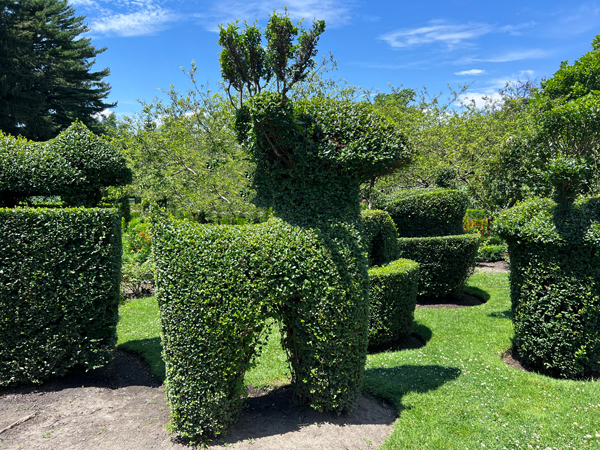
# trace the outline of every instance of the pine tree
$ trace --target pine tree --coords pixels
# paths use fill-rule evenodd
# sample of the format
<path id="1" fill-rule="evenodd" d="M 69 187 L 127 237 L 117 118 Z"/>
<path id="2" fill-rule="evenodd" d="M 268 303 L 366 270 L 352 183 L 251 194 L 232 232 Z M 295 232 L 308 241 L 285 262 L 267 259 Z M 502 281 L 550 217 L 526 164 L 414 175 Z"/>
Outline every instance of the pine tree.
<path id="1" fill-rule="evenodd" d="M 50 140 L 78 118 L 93 131 L 99 131 L 98 122 L 94 115 L 106 109 L 117 105 L 104 102 L 110 91 L 110 85 L 102 80 L 111 73 L 108 68 L 95 72 L 91 70 L 96 56 L 107 48 L 96 49 L 88 38 L 79 36 L 89 30 L 82 16 L 76 16 L 75 9 L 65 0 L 26 0 L 22 1 L 0 0 L 0 130 L 15 135 L 21 135 L 31 140 Z"/>

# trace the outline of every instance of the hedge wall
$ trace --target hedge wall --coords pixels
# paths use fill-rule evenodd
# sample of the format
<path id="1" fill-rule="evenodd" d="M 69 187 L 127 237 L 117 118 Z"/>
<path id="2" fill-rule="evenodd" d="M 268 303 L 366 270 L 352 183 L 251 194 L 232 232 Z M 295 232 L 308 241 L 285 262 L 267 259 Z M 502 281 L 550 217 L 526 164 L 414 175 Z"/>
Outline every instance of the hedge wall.
<path id="1" fill-rule="evenodd" d="M 507 241 L 511 259 L 511 296 L 515 334 L 514 343 L 522 356 L 526 357 L 533 366 L 554 375 L 572 378 L 598 375 L 600 365 L 600 198 L 582 199 L 574 204 L 557 204 L 551 199 L 536 199 L 522 203 L 501 214 L 495 222 L 495 229 Z"/>
<path id="2" fill-rule="evenodd" d="M 292 372 L 292 384 L 298 400 L 320 410 L 346 411 L 354 408 L 361 387 L 366 354 L 368 326 L 368 282 L 365 257 L 355 231 L 343 224 L 334 225 L 329 230 L 293 226 L 279 219 L 272 219 L 261 225 L 228 226 L 204 226 L 190 222 L 161 219 L 153 227 L 153 252 L 156 270 L 157 297 L 160 308 L 166 376 L 166 392 L 171 410 L 171 419 L 179 435 L 197 441 L 222 434 L 237 415 L 244 391 L 244 373 L 251 366 L 265 318 L 273 316 L 283 323 L 282 345 L 287 351 Z"/>
<path id="3" fill-rule="evenodd" d="M 397 230 L 393 221 L 387 212 L 379 210 L 365 210 L 361 212 L 363 223 L 363 231 L 362 235 L 365 248 L 367 250 L 369 266 L 381 266 L 400 258 L 397 240 L 398 236 Z"/>
<path id="4" fill-rule="evenodd" d="M 60 133 L 56 138 L 46 142 L 33 142 L 0 133 L 0 202 L 0 206 L 13 207 L 23 198 L 30 196 L 60 196 L 67 205 L 76 206 L 96 206 L 100 200 L 100 187 L 130 184 L 132 178 L 131 171 L 126 166 L 126 161 L 122 152 L 103 139 L 93 134 L 81 122 L 75 122 L 66 130 Z"/>
<path id="5" fill-rule="evenodd" d="M 420 266 L 419 295 L 443 297 L 456 295 L 460 293 L 465 282 L 472 272 L 475 266 L 479 240 L 477 235 L 467 234 L 463 235 L 432 237 L 408 238 L 398 238 L 401 257 L 417 261 Z"/>
<path id="6" fill-rule="evenodd" d="M 395 341 L 402 336 L 411 333 L 416 303 L 418 282 L 419 278 L 419 264 L 414 261 L 403 259 L 398 259 L 384 266 L 371 268 L 369 272 L 369 298 L 370 302 L 369 321 L 369 346 L 375 346 Z"/>
<path id="7" fill-rule="evenodd" d="M 442 236 L 463 234 L 463 221 L 468 203 L 468 196 L 461 191 L 442 189 L 402 189 L 387 195 L 377 196 L 374 202 L 374 208 L 384 210 L 388 212 L 396 225 L 400 237 L 413 237 Z"/>
<path id="8" fill-rule="evenodd" d="M 52 376 L 64 375 L 71 368 L 78 365 L 91 369 L 104 365 L 111 361 L 116 338 L 120 282 L 121 254 L 121 221 L 118 211 L 103 209 L 44 209 L 19 208 L 15 209 L 0 209 L 0 387 L 21 383 L 39 383 Z"/>

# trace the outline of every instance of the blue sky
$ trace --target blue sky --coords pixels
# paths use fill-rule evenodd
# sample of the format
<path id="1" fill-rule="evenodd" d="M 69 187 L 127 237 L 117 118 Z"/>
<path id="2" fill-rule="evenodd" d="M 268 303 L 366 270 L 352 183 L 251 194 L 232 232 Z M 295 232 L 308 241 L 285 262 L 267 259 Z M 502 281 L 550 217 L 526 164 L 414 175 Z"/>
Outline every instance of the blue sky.
<path id="1" fill-rule="evenodd" d="M 274 8 L 282 12 L 285 5 L 293 21 L 305 18 L 309 25 L 314 18 L 326 20 L 327 28 L 319 43 L 320 55 L 331 51 L 340 64 L 336 75 L 355 85 L 389 91 L 388 84 L 413 88 L 427 87 L 430 92 L 447 91 L 446 86 L 475 82 L 468 92 L 475 98 L 495 92 L 509 80 L 549 77 L 558 69 L 561 61 L 573 61 L 591 49 L 590 43 L 596 34 L 600 34 L 600 2 L 558 1 L 506 1 L 501 2 L 454 0 L 440 1 L 342 0 L 289 0 L 285 2 L 262 0 L 71 0 L 78 15 L 86 15 L 93 46 L 109 48 L 97 57 L 95 69 L 111 68 L 111 75 L 106 79 L 113 87 L 108 101 L 119 103 L 114 110 L 117 114 L 130 114 L 141 109 L 136 99 L 149 100 L 160 94 L 156 88 L 166 89 L 173 83 L 178 90 L 186 90 L 188 83 L 180 68 L 189 68 L 193 59 L 198 65 L 197 80 L 215 87 L 220 77 L 218 59 L 218 26 L 240 19 L 252 22 L 257 18 L 263 27 Z"/>

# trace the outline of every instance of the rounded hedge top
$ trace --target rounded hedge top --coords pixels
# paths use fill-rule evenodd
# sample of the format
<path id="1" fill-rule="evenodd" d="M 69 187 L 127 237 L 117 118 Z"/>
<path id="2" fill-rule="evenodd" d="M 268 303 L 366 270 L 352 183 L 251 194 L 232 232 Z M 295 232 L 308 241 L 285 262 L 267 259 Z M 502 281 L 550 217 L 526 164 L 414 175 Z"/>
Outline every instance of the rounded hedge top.
<path id="1" fill-rule="evenodd" d="M 463 234 L 463 226 L 462 222 L 468 205 L 468 198 L 466 194 L 457 190 L 437 189 L 404 189 L 395 191 L 390 194 L 376 198 L 374 202 L 374 207 L 388 212 L 396 224 L 400 237 L 414 237 L 443 236 Z"/>
<path id="2" fill-rule="evenodd" d="M 103 139 L 95 135 L 80 122 L 76 122 L 53 139 L 45 142 L 34 142 L 0 133 L 0 158 L 3 162 L 0 168 L 0 206 L 14 206 L 20 198 L 31 196 L 47 196 L 60 195 L 65 202 L 74 206 L 96 206 L 98 199 L 97 191 L 100 187 L 125 185 L 131 182 L 131 171 L 126 166 L 125 158 L 121 151 Z"/>
<path id="3" fill-rule="evenodd" d="M 519 203 L 514 207 L 501 213 L 494 223 L 494 228 L 501 237 L 507 240 L 524 244 L 570 244 L 593 240 L 600 236 L 600 198 L 583 198 L 571 204 L 559 204 L 550 198 L 538 198 Z"/>

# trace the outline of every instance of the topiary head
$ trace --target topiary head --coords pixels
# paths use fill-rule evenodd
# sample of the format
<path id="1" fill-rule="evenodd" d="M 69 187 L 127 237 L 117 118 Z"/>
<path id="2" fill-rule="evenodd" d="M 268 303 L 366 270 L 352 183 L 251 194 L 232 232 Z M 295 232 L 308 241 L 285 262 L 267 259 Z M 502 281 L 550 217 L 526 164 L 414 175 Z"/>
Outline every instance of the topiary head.
<path id="1" fill-rule="evenodd" d="M 295 198 L 294 202 L 313 202 L 322 203 L 325 197 L 337 198 L 338 207 L 347 202 L 356 204 L 359 184 L 373 177 L 387 173 L 408 163 L 412 155 L 412 151 L 404 135 L 366 103 L 344 102 L 320 98 L 295 103 L 282 101 L 279 93 L 263 93 L 252 98 L 238 111 L 236 127 L 240 141 L 248 147 L 257 165 L 254 180 L 258 204 L 277 207 L 289 202 L 290 196 Z"/>

